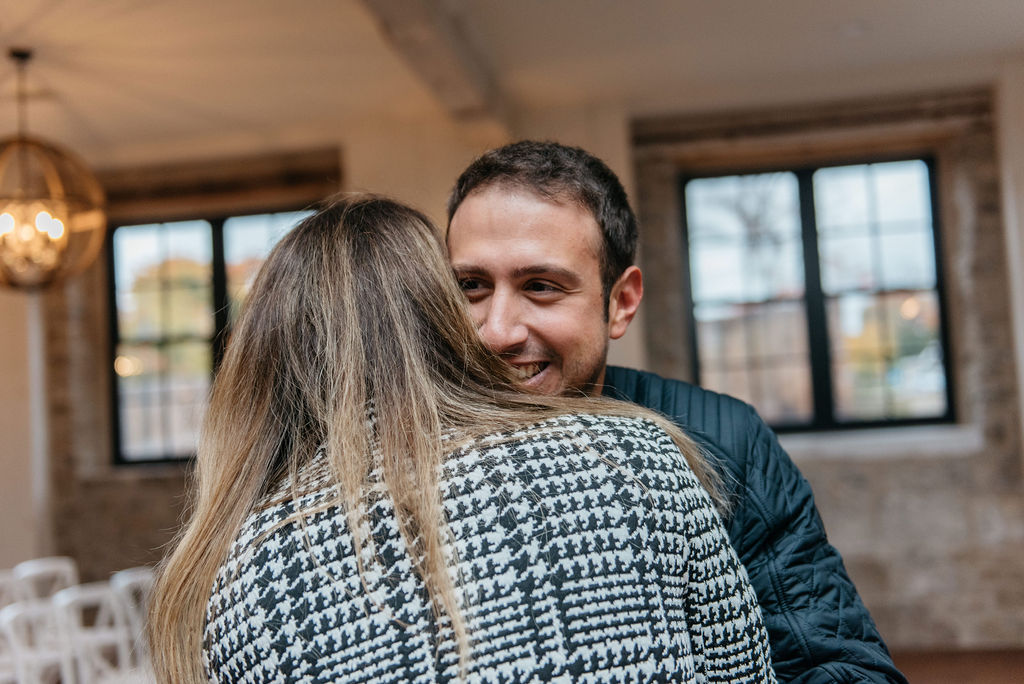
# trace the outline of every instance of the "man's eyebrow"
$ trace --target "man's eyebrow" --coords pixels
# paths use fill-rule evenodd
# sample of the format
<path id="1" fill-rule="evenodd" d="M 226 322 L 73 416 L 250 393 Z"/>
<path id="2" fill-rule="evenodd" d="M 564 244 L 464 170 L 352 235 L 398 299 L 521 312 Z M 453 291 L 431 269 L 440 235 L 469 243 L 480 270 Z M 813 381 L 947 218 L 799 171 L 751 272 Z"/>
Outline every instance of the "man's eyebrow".
<path id="1" fill-rule="evenodd" d="M 582 279 L 577 272 L 559 265 L 541 263 L 515 268 L 510 272 L 510 276 L 515 279 L 533 276 L 548 276 L 571 285 L 577 285 Z M 487 269 L 471 264 L 452 264 L 453 271 L 458 275 L 487 274 Z"/>
<path id="2" fill-rule="evenodd" d="M 575 285 L 579 283 L 581 279 L 577 272 L 559 265 L 542 263 L 514 269 L 511 273 L 513 278 L 521 278 L 531 276 L 548 276 L 569 284 Z"/>

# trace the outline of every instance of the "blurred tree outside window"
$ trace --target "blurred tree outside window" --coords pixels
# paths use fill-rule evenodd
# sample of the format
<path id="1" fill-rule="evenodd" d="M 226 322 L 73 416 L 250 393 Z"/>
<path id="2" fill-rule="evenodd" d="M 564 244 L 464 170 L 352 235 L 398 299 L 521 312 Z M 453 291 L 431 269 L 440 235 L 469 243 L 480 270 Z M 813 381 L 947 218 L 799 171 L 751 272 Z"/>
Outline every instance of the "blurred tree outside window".
<path id="1" fill-rule="evenodd" d="M 207 219 L 118 226 L 110 234 L 112 321 L 112 363 L 114 387 L 115 460 L 120 463 L 164 461 L 188 458 L 194 453 L 211 379 L 228 331 L 263 260 L 283 234 L 309 213 L 290 212 Z"/>
<path id="2" fill-rule="evenodd" d="M 930 161 L 909 160 L 685 179 L 682 188 L 692 319 L 694 375 L 702 386 L 736 396 L 753 404 L 770 424 L 779 429 L 816 429 L 953 420 L 934 209 L 935 201 Z"/>

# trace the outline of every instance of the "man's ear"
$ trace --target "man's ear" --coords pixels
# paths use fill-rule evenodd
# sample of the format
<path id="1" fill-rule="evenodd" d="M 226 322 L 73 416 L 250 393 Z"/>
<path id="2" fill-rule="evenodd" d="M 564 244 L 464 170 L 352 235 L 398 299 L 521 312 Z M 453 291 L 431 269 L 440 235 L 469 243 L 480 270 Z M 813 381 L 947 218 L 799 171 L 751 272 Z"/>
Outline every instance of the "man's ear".
<path id="1" fill-rule="evenodd" d="M 643 285 L 642 274 L 638 266 L 630 266 L 622 274 L 614 284 L 610 294 L 608 309 L 609 335 L 610 339 L 618 339 L 624 335 L 637 310 L 643 295 Z"/>

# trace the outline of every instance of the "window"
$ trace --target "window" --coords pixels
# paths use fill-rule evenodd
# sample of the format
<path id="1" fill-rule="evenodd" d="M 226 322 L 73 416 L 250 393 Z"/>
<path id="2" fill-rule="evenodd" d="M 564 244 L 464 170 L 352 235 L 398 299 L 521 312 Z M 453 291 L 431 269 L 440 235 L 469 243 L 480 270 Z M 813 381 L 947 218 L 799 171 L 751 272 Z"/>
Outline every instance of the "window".
<path id="1" fill-rule="evenodd" d="M 683 179 L 684 237 L 688 256 L 694 373 L 700 385 L 750 401 L 775 428 L 815 429 L 952 420 L 952 409 L 935 220 L 935 196 L 931 161 L 908 160 Z"/>
<path id="2" fill-rule="evenodd" d="M 110 243 L 113 348 L 115 449 L 117 462 L 147 462 L 186 458 L 193 455 L 213 370 L 220 356 L 225 335 L 261 263 L 278 239 L 309 212 L 291 212 L 120 226 L 111 231 Z"/>

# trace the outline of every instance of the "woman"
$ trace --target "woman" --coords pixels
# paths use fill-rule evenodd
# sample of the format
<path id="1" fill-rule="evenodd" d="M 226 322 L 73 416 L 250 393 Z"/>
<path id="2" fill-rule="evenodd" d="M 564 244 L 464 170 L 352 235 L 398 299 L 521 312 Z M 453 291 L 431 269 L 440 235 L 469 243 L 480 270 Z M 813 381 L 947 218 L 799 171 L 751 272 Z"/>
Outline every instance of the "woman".
<path id="1" fill-rule="evenodd" d="M 761 613 L 714 510 L 715 476 L 692 441 L 655 416 L 635 407 L 607 401 L 531 396 L 517 391 L 511 370 L 480 344 L 436 233 L 423 215 L 383 198 L 355 197 L 336 201 L 301 223 L 274 248 L 257 277 L 214 384 L 197 458 L 196 497 L 191 520 L 165 564 L 155 592 L 150 629 L 157 672 L 165 681 L 525 681 L 532 680 L 763 681 L 773 679 Z"/>

